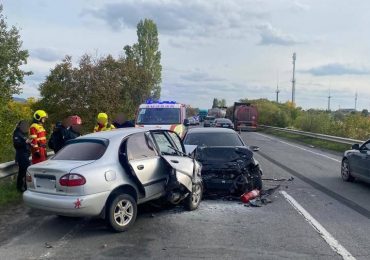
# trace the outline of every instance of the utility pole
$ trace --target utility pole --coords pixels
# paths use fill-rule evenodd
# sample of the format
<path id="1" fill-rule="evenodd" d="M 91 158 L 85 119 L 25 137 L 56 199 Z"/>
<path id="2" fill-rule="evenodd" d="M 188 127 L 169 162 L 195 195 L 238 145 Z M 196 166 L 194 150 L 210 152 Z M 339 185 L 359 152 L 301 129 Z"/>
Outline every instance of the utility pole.
<path id="1" fill-rule="evenodd" d="M 356 90 L 355 97 L 355 111 L 357 111 L 357 104 L 358 94 Z"/>
<path id="2" fill-rule="evenodd" d="M 328 102 L 328 106 L 327 110 L 330 111 L 331 109 L 330 108 L 330 104 L 332 96 L 331 97 L 330 88 L 329 91 Z"/>
<path id="3" fill-rule="evenodd" d="M 277 84 L 277 88 L 275 92 L 276 92 L 276 102 L 279 103 L 279 95 L 280 91 L 278 86 Z"/>
<path id="4" fill-rule="evenodd" d="M 293 71 L 292 86 L 292 104 L 295 105 L 295 82 L 296 84 L 295 75 L 295 65 L 296 57 L 296 53 L 294 52 L 292 57 L 293 59 Z"/>

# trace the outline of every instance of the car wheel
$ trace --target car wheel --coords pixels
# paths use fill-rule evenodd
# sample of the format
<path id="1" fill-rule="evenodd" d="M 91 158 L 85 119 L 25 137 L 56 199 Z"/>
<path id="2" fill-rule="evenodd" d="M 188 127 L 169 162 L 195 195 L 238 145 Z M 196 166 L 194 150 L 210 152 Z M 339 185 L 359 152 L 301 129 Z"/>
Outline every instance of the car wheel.
<path id="1" fill-rule="evenodd" d="M 127 194 L 118 194 L 109 204 L 107 210 L 107 219 L 108 223 L 113 230 L 117 232 L 122 232 L 128 230 L 136 220 L 137 212 L 137 204 L 133 197 Z"/>
<path id="2" fill-rule="evenodd" d="M 343 159 L 341 166 L 341 174 L 343 181 L 349 182 L 353 182 L 355 179 L 352 175 L 350 169 L 350 167 L 348 159 Z"/>
<path id="3" fill-rule="evenodd" d="M 251 180 L 252 191 L 254 189 L 262 190 L 263 186 L 262 179 L 262 174 L 260 170 L 259 170 L 257 174 L 255 174 Z"/>
<path id="4" fill-rule="evenodd" d="M 201 182 L 197 182 L 199 183 L 194 183 L 193 186 L 192 191 L 185 200 L 185 205 L 186 209 L 192 211 L 198 208 L 202 198 L 203 194 L 203 186 Z"/>

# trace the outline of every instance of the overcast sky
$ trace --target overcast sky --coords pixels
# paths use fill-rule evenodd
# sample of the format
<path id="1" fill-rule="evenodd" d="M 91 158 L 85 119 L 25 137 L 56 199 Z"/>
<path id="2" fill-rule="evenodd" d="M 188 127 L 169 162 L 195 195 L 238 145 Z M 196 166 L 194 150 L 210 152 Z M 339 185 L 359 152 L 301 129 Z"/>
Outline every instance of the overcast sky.
<path id="1" fill-rule="evenodd" d="M 67 54 L 72 55 L 75 63 L 83 53 L 103 55 L 111 54 L 117 57 L 122 53 L 122 46 L 136 42 L 136 25 L 140 19 L 151 18 L 158 24 L 160 47 L 162 54 L 162 99 L 176 100 L 197 107 L 206 108 L 210 106 L 213 97 L 225 98 L 229 105 L 241 98 L 267 98 L 274 101 L 277 82 L 280 89 L 280 100 L 285 102 L 291 98 L 292 60 L 293 51 L 297 53 L 296 68 L 296 104 L 305 108 L 326 108 L 330 88 L 332 97 L 331 108 L 354 108 L 356 90 L 358 94 L 358 109 L 370 108 L 370 35 L 369 31 L 370 19 L 370 1 L 354 0 L 315 0 L 311 1 L 303 0 L 253 0 L 204 1 L 186 0 L 181 1 L 169 0 L 146 1 L 138 0 L 104 1 L 81 0 L 57 1 L 3 0 L 4 13 L 8 18 L 8 23 L 20 27 L 24 47 L 30 51 L 27 68 L 35 72 L 33 76 L 27 77 L 21 97 L 38 96 L 37 86 L 43 81 L 49 70 Z"/>

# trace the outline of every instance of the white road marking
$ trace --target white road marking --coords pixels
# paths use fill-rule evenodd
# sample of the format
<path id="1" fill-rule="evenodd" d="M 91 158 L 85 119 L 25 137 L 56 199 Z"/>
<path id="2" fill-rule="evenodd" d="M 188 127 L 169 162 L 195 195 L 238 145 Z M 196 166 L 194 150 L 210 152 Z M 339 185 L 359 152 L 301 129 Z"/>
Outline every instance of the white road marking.
<path id="1" fill-rule="evenodd" d="M 293 147 L 306 151 L 319 156 L 332 160 L 336 162 L 342 162 L 339 160 L 324 154 L 316 152 L 313 151 L 296 145 L 294 145 L 290 143 L 280 140 L 276 138 L 272 138 L 263 134 L 258 133 L 254 133 L 261 136 L 262 136 L 271 140 L 274 140 L 279 142 L 290 146 Z"/>
<path id="2" fill-rule="evenodd" d="M 302 215 L 305 219 L 320 235 L 331 248 L 345 260 L 353 260 L 357 259 L 339 243 L 321 224 L 308 212 L 291 196 L 285 191 L 280 191 L 280 192 L 284 197 L 292 206 L 298 213 Z"/>

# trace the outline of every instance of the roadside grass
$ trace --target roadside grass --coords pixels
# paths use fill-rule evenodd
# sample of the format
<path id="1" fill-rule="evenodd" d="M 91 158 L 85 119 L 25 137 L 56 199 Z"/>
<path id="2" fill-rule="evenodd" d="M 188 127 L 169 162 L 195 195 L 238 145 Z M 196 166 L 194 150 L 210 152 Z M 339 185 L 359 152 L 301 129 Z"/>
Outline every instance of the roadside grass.
<path id="1" fill-rule="evenodd" d="M 0 180 L 0 210 L 8 205 L 12 204 L 13 203 L 18 203 L 21 201 L 22 195 L 21 193 L 17 191 L 16 186 L 16 180 L 14 177 L 11 177 Z"/>
<path id="2" fill-rule="evenodd" d="M 299 143 L 300 143 L 315 147 L 342 153 L 343 152 L 351 148 L 351 145 L 336 143 L 337 142 L 328 141 L 310 137 L 289 133 L 279 131 L 271 129 L 265 129 L 260 132 L 262 132 L 268 134 L 270 134 L 281 138 Z"/>

